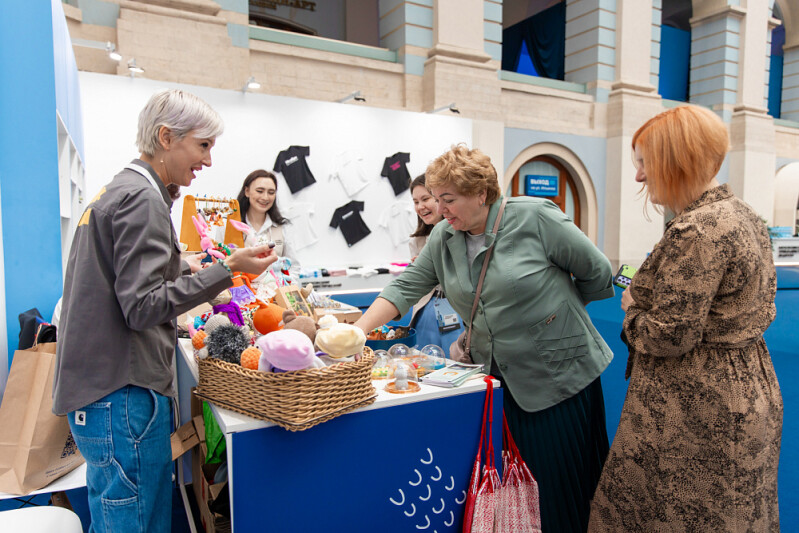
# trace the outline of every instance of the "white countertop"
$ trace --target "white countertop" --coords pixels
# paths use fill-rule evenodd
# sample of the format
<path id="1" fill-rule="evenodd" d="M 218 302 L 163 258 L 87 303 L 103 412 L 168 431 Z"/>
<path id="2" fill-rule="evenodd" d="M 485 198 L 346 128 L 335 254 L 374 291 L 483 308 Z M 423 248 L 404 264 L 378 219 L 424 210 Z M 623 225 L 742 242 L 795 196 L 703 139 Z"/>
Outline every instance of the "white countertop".
<path id="1" fill-rule="evenodd" d="M 420 391 L 413 393 L 397 394 L 388 392 L 383 389 L 388 380 L 376 380 L 372 382 L 377 392 L 377 397 L 374 403 L 358 409 L 354 412 L 371 410 L 464 394 L 485 390 L 487 384 L 481 379 L 471 379 L 459 387 L 451 388 L 438 387 L 420 383 Z M 211 402 L 210 404 L 224 433 L 231 433 L 275 426 L 273 423 L 260 420 L 232 411 L 217 406 Z M 194 351 L 189 339 L 179 339 L 179 356 L 183 358 L 197 384 L 199 378 L 197 365 L 194 355 Z M 494 386 L 499 387 L 501 382 L 494 380 Z"/>

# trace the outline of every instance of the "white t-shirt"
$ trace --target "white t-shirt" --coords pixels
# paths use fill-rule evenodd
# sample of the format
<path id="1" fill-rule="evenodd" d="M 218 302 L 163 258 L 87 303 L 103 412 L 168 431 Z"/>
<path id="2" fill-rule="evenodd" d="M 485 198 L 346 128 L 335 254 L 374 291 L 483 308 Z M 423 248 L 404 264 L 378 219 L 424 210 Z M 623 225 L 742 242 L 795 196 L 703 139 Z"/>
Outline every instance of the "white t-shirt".
<path id="1" fill-rule="evenodd" d="M 341 153 L 336 156 L 334 164 L 334 169 L 330 174 L 329 179 L 337 178 L 341 184 L 348 196 L 352 197 L 368 185 L 368 179 L 363 167 L 363 157 L 358 151 L 350 150 Z"/>
<path id="2" fill-rule="evenodd" d="M 394 202 L 390 207 L 383 212 L 379 221 L 380 226 L 388 229 L 392 242 L 395 247 L 410 240 L 410 234 L 413 233 L 416 227 L 416 214 L 412 205 L 407 198 L 403 198 Z"/>
<path id="3" fill-rule="evenodd" d="M 318 242 L 318 238 L 312 227 L 311 218 L 314 214 L 314 204 L 309 202 L 298 202 L 290 205 L 285 211 L 285 216 L 289 219 L 291 223 L 284 226 L 284 231 L 288 233 L 293 246 L 295 249 L 299 250 L 312 245 Z M 286 241 L 290 240 L 287 236 Z"/>

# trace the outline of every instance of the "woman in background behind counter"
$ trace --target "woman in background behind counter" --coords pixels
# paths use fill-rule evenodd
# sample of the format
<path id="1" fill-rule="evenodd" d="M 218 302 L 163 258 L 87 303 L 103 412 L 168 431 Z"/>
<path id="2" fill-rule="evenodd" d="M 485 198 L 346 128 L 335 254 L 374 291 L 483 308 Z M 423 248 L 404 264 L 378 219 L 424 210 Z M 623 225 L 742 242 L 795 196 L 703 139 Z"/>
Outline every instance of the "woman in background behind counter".
<path id="1" fill-rule="evenodd" d="M 274 249 L 278 257 L 285 257 L 290 258 L 292 269 L 298 268 L 299 264 L 294 251 L 284 233 L 284 226 L 291 222 L 281 214 L 276 201 L 276 196 L 278 184 L 276 176 L 270 171 L 259 169 L 250 173 L 245 179 L 237 198 L 242 213 L 243 221 L 254 229 L 254 233 L 247 235 L 245 239 L 245 247 L 255 246 L 260 242 L 275 242 Z"/>

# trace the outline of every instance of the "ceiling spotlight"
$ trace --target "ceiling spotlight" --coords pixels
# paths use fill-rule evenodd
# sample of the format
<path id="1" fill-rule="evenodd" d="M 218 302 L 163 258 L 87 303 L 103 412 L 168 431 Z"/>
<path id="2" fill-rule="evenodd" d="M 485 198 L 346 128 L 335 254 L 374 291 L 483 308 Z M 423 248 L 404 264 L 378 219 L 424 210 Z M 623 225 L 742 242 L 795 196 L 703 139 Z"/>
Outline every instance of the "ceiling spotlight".
<path id="1" fill-rule="evenodd" d="M 139 74 L 144 73 L 144 69 L 138 66 L 137 66 L 135 58 L 131 58 L 128 62 L 127 65 L 131 76 L 132 78 L 135 74 Z"/>
<path id="2" fill-rule="evenodd" d="M 441 111 L 448 110 L 455 114 L 460 114 L 460 112 L 455 103 L 450 103 L 450 104 L 436 108 L 429 112 L 429 113 L 433 114 L 437 113 Z"/>
<path id="3" fill-rule="evenodd" d="M 254 77 L 255 76 L 250 76 L 249 78 L 241 90 L 246 93 L 248 89 L 249 90 L 255 90 L 260 88 L 262 84 L 258 83 Z"/>
<path id="4" fill-rule="evenodd" d="M 123 57 L 116 51 L 115 44 L 110 42 L 106 42 L 106 50 L 108 54 L 109 58 L 115 61 L 120 61 Z"/>
<path id="5" fill-rule="evenodd" d="M 336 101 L 339 103 L 343 103 L 353 99 L 357 102 L 366 102 L 366 98 L 362 95 L 360 89 Z"/>

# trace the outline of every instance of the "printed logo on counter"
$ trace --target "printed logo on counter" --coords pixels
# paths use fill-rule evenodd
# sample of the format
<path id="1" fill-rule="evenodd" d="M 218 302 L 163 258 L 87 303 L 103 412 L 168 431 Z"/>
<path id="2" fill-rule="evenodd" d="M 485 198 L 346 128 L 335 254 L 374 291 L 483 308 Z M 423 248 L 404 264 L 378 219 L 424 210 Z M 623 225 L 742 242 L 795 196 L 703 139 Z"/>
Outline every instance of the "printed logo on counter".
<path id="1" fill-rule="evenodd" d="M 414 525 L 414 529 L 408 530 L 427 530 L 432 531 L 444 528 L 451 528 L 463 511 L 462 506 L 466 499 L 466 491 L 456 484 L 454 477 L 443 472 L 440 467 L 435 464 L 432 450 L 427 447 L 425 455 L 413 469 L 406 483 L 397 488 L 395 493 L 389 498 L 390 502 L 398 508 L 406 519 Z"/>

